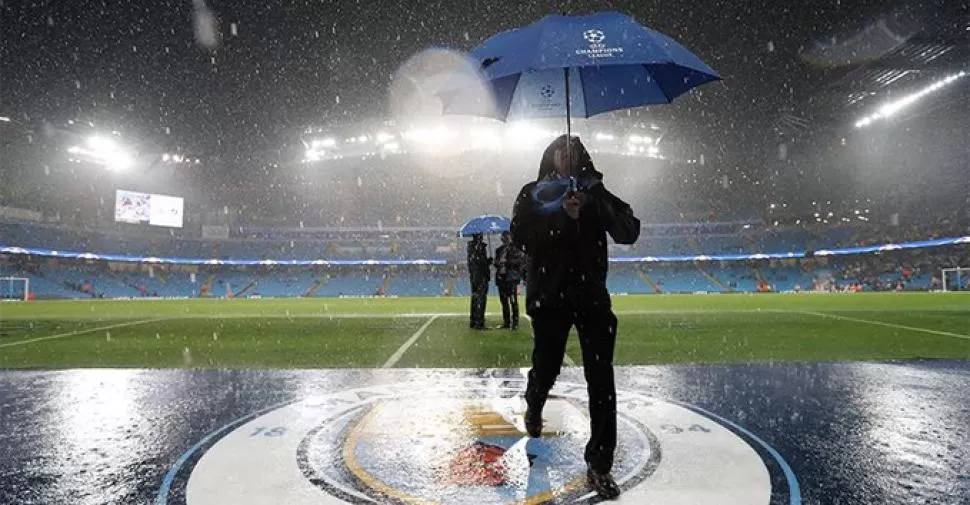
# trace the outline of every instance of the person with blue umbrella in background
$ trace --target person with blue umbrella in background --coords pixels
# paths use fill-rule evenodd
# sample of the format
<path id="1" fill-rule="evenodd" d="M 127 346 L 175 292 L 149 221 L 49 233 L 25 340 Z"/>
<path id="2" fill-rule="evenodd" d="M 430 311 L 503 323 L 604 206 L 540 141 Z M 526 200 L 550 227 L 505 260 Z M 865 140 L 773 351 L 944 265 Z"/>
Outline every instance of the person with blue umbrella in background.
<path id="1" fill-rule="evenodd" d="M 494 99 L 485 110 L 476 93 L 458 87 L 439 91 L 445 113 L 482 115 L 505 120 L 566 116 L 566 133 L 549 145 L 542 156 L 537 179 L 525 185 L 515 200 L 511 226 L 512 242 L 523 248 L 528 257 L 526 308 L 532 319 L 533 337 L 532 367 L 528 375 L 524 423 L 527 433 L 534 438 L 542 436 L 542 410 L 560 370 L 570 329 L 575 325 L 582 349 L 584 373 L 588 386 L 591 434 L 585 449 L 588 485 L 602 498 L 614 499 L 622 492 L 611 474 L 617 437 L 616 395 L 612 362 L 618 325 L 607 288 L 607 233 L 619 244 L 633 244 L 639 236 L 640 224 L 629 205 L 607 190 L 584 145 L 571 134 L 573 116 L 583 117 L 626 108 L 668 103 L 694 87 L 721 79 L 710 67 L 670 37 L 643 26 L 622 13 L 610 12 L 585 16 L 550 15 L 528 26 L 493 36 L 470 53 Z"/>
<path id="2" fill-rule="evenodd" d="M 488 291 L 488 285 L 491 277 L 490 266 L 493 260 L 490 256 L 490 247 L 486 246 L 483 236 L 507 232 L 511 223 L 507 217 L 494 215 L 484 215 L 470 219 L 462 225 L 458 232 L 459 237 L 472 237 L 467 244 L 467 265 L 471 291 L 469 328 L 479 330 L 484 330 Z"/>

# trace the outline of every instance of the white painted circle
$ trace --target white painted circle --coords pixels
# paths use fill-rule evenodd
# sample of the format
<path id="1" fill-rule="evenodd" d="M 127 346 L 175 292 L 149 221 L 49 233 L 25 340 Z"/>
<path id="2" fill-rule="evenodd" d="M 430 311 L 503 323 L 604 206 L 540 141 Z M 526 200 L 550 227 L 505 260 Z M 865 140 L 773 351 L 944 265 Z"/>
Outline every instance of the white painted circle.
<path id="1" fill-rule="evenodd" d="M 584 490 L 582 453 L 589 427 L 585 417 L 586 386 L 558 382 L 543 415 L 551 433 L 536 441 L 525 438 L 522 422 L 524 379 L 473 378 L 381 385 L 310 397 L 264 414 L 234 429 L 205 452 L 192 470 L 186 489 L 186 505 L 209 505 L 231 503 L 239 505 L 276 504 L 411 503 L 452 505 L 462 503 L 537 503 L 542 496 L 561 502 L 584 502 L 593 495 Z M 757 452 L 741 437 L 710 419 L 684 407 L 631 392 L 618 392 L 619 438 L 614 475 L 625 490 L 616 503 L 686 505 L 769 504 L 771 497 L 770 474 Z M 500 454 L 501 483 L 455 482 L 468 476 L 453 469 L 463 461 L 455 450 L 483 441 Z"/>

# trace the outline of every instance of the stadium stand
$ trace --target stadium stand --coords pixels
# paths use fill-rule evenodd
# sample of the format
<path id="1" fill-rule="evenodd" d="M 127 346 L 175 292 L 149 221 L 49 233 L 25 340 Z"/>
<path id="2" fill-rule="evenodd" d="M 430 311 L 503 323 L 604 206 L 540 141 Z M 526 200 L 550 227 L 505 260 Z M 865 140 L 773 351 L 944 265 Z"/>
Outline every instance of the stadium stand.
<path id="1" fill-rule="evenodd" d="M 0 255 L 0 275 L 29 277 L 36 298 L 215 297 L 442 296 L 468 296 L 467 275 L 463 267 L 465 239 L 458 239 L 449 228 L 346 229 L 241 228 L 228 239 L 187 238 L 168 233 L 123 233 L 116 231 L 79 229 L 42 223 L 0 222 L 0 245 L 153 257 L 282 260 L 290 259 L 363 260 L 439 259 L 447 266 L 350 266 L 306 267 L 254 266 L 248 267 L 155 265 L 31 257 L 27 255 Z M 839 257 L 781 260 L 614 263 L 607 287 L 614 293 L 718 293 L 815 290 L 927 290 L 940 288 L 939 267 L 970 264 L 966 245 Z M 876 226 L 758 227 L 737 223 L 686 223 L 644 226 L 639 243 L 633 246 L 610 245 L 610 253 L 615 259 L 733 253 L 776 253 L 886 243 L 897 237 L 924 239 L 967 230 L 891 229 Z"/>
<path id="2" fill-rule="evenodd" d="M 0 245 L 68 251 L 144 256 L 148 257 L 209 258 L 224 260 L 257 259 L 285 260 L 300 259 L 374 259 L 378 260 L 425 259 L 462 261 L 464 253 L 464 240 L 456 238 L 448 228 L 435 228 L 404 230 L 363 229 L 343 231 L 327 230 L 279 230 L 273 234 L 264 230 L 244 233 L 245 238 L 211 239 L 173 237 L 166 234 L 135 235 L 33 223 L 0 223 Z M 885 243 L 892 239 L 882 228 L 870 226 L 837 226 L 814 229 L 805 227 L 742 229 L 740 224 L 716 227 L 646 225 L 636 246 L 621 248 L 611 244 L 611 256 L 667 256 L 733 253 L 773 253 Z M 927 230 L 920 233 L 906 233 L 910 237 L 923 239 L 940 234 Z"/>

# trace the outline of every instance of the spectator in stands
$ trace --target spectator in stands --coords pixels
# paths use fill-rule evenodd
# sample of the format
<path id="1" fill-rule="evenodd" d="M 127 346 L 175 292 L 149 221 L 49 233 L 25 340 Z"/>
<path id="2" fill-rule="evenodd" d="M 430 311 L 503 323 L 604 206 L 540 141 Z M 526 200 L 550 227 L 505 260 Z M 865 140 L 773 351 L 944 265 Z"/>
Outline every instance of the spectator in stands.
<path id="1" fill-rule="evenodd" d="M 494 263 L 496 270 L 496 283 L 502 308 L 503 322 L 502 328 L 515 330 L 518 326 L 519 316 L 517 289 L 521 279 L 521 273 L 524 266 L 524 255 L 519 248 L 511 244 L 511 236 L 508 232 L 504 232 L 501 237 L 502 245 L 496 249 Z"/>
<path id="2" fill-rule="evenodd" d="M 534 345 L 525 398 L 527 406 L 524 422 L 529 436 L 538 438 L 542 432 L 542 410 L 560 370 L 570 329 L 576 325 L 582 350 L 585 377 L 588 383 L 591 435 L 585 450 L 588 482 L 602 498 L 616 498 L 620 491 L 611 474 L 617 435 L 616 395 L 612 362 L 616 337 L 617 324 L 607 287 L 607 232 L 620 244 L 633 244 L 639 236 L 640 224 L 629 205 L 605 189 L 602 174 L 595 169 L 588 152 L 578 139 L 563 135 L 551 143 L 541 159 L 537 180 L 522 187 L 514 204 L 511 228 L 513 243 L 521 246 L 528 256 L 526 305 L 533 325 Z"/>
<path id="3" fill-rule="evenodd" d="M 487 300 L 488 286 L 490 278 L 490 260 L 482 234 L 474 234 L 467 244 L 467 261 L 471 290 L 470 324 L 470 328 L 481 330 L 485 329 L 485 313 Z"/>

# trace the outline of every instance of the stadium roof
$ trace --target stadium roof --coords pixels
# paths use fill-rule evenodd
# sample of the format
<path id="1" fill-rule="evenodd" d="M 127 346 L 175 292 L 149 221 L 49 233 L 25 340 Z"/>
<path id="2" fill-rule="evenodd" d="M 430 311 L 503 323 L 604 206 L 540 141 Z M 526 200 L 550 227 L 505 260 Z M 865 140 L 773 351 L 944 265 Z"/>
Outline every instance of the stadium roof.
<path id="1" fill-rule="evenodd" d="M 899 100 L 913 99 L 918 94 L 919 106 L 901 107 L 893 111 L 897 118 L 904 120 L 931 113 L 946 105 L 970 99 L 970 93 L 963 78 L 970 76 L 970 11 L 955 4 L 952 8 L 923 15 L 897 12 L 880 18 L 841 43 L 821 47 L 817 46 L 803 52 L 802 58 L 810 63 L 842 67 L 834 78 L 789 110 L 784 111 L 773 124 L 775 133 L 782 137 L 796 137 L 829 127 L 867 126 L 865 119 L 878 115 L 880 108 Z M 866 62 L 853 64 L 852 58 L 864 58 Z"/>

